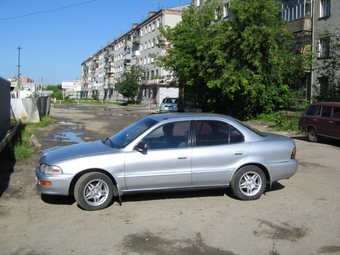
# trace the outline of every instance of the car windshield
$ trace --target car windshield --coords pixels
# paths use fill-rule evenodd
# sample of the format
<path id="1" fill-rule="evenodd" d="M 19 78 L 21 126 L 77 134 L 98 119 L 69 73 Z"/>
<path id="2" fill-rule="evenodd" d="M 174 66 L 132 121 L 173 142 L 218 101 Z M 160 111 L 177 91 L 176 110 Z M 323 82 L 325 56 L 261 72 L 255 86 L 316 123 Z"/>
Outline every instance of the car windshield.
<path id="1" fill-rule="evenodd" d="M 155 125 L 157 121 L 150 118 L 144 118 L 139 121 L 125 128 L 114 135 L 108 139 L 112 146 L 116 147 L 123 148 L 143 133 L 151 127 Z"/>
<path id="2" fill-rule="evenodd" d="M 163 103 L 173 103 L 173 104 L 177 103 L 177 98 L 165 98 L 163 101 Z"/>

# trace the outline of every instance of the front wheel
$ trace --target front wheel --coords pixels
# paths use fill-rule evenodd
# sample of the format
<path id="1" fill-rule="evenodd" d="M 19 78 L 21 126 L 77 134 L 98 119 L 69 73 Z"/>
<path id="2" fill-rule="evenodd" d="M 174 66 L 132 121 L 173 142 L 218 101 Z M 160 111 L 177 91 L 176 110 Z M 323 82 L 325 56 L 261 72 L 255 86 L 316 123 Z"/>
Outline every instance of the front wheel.
<path id="1" fill-rule="evenodd" d="M 259 198 L 264 192 L 266 188 L 266 177 L 263 171 L 259 167 L 255 166 L 246 166 L 238 170 L 234 176 L 231 183 L 231 188 L 233 192 L 236 197 L 242 200 L 255 200 Z"/>
<path id="2" fill-rule="evenodd" d="M 113 184 L 110 178 L 106 175 L 102 173 L 96 172 L 91 172 L 84 175 L 80 177 L 75 186 L 74 195 L 75 199 L 80 207 L 86 210 L 90 211 L 103 209 L 107 207 L 112 202 L 114 193 L 113 190 Z"/>

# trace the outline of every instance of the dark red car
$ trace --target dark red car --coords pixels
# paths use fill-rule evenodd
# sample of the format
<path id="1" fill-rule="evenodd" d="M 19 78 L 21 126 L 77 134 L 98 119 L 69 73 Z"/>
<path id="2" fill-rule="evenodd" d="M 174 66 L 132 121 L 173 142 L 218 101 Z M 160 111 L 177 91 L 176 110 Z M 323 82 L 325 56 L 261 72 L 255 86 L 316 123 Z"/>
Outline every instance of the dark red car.
<path id="1" fill-rule="evenodd" d="M 299 124 L 299 130 L 303 131 L 308 133 L 308 137 L 309 141 L 314 142 L 318 142 L 320 139 L 320 137 L 325 137 L 337 139 L 340 139 L 340 102 L 319 102 L 309 105 L 304 115 L 300 117 Z"/>

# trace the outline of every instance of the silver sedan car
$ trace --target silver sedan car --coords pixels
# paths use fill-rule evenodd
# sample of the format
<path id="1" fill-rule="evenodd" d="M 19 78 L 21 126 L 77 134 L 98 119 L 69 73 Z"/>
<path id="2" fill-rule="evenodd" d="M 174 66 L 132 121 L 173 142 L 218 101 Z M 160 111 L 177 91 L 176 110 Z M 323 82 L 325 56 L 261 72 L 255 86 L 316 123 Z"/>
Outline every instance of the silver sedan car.
<path id="1" fill-rule="evenodd" d="M 94 210 L 103 209 L 112 203 L 115 195 L 121 203 L 122 194 L 136 192 L 215 188 L 225 188 L 229 187 L 237 198 L 243 200 L 251 200 L 258 199 L 273 182 L 293 176 L 297 171 L 298 163 L 295 158 L 296 150 L 295 142 L 290 138 L 273 134 L 262 133 L 229 116 L 207 113 L 175 113 L 150 115 L 127 127 L 111 137 L 106 138 L 100 141 L 90 142 L 67 146 L 50 152 L 42 156 L 36 169 L 36 189 L 43 194 L 74 196 L 79 206 L 86 210 Z"/>

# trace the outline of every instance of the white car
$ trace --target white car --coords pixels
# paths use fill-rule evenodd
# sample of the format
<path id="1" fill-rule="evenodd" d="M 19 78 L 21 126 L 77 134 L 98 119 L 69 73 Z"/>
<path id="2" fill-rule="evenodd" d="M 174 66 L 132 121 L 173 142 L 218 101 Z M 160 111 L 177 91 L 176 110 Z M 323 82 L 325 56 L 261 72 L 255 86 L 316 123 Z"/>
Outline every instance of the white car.
<path id="1" fill-rule="evenodd" d="M 178 99 L 178 98 L 167 97 L 163 99 L 160 108 L 160 112 L 177 112 L 178 110 L 178 105 L 177 107 Z"/>
<path id="2" fill-rule="evenodd" d="M 50 152 L 42 156 L 36 169 L 36 186 L 38 191 L 44 194 L 74 196 L 80 207 L 87 210 L 103 209 L 111 204 L 114 196 L 118 196 L 120 203 L 123 194 L 134 192 L 218 188 L 225 188 L 230 187 L 237 198 L 243 200 L 251 200 L 258 199 L 273 182 L 293 176 L 297 170 L 299 164 L 295 158 L 296 148 L 294 140 L 288 137 L 264 133 L 256 130 L 229 116 L 207 113 L 172 113 L 150 115 L 127 127 L 113 136 L 100 141 L 83 143 L 64 147 Z"/>

